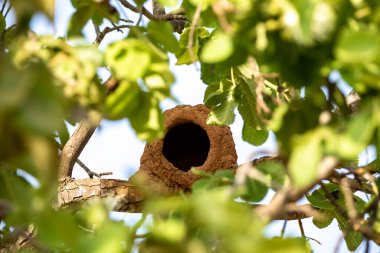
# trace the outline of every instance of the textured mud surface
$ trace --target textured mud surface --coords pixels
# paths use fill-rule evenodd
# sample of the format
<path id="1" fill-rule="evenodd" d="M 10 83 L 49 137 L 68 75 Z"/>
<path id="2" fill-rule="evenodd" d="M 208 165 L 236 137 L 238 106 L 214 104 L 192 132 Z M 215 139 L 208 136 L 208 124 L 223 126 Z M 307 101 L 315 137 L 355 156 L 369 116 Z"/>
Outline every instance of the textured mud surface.
<path id="1" fill-rule="evenodd" d="M 194 106 L 182 105 L 169 110 L 165 112 L 165 120 L 164 124 L 166 131 L 165 138 L 147 144 L 141 159 L 141 165 L 137 175 L 142 176 L 146 184 L 155 188 L 160 191 L 169 193 L 181 190 L 188 190 L 191 186 L 199 177 L 189 171 L 193 167 L 209 172 L 214 172 L 219 169 L 235 168 L 237 165 L 237 156 L 230 128 L 226 126 L 207 125 L 206 122 L 209 111 L 204 105 L 198 105 Z"/>

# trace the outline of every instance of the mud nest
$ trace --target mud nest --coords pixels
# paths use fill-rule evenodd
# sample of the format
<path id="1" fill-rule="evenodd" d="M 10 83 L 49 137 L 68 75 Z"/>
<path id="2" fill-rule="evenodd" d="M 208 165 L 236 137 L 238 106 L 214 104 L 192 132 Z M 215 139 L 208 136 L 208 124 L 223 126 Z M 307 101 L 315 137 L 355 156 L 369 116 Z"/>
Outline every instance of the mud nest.
<path id="1" fill-rule="evenodd" d="M 147 144 L 142 155 L 140 168 L 138 173 L 143 175 L 149 186 L 159 186 L 159 190 L 167 193 L 176 192 L 182 190 L 189 190 L 191 186 L 199 177 L 192 173 L 190 169 L 194 167 L 207 172 L 214 172 L 219 169 L 224 169 L 235 168 L 237 165 L 237 156 L 234 143 L 231 132 L 229 127 L 225 126 L 207 125 L 206 122 L 209 112 L 208 108 L 203 105 L 198 105 L 194 106 L 182 105 L 166 111 L 164 114 L 165 119 L 164 124 L 166 131 L 164 138 L 158 140 Z"/>

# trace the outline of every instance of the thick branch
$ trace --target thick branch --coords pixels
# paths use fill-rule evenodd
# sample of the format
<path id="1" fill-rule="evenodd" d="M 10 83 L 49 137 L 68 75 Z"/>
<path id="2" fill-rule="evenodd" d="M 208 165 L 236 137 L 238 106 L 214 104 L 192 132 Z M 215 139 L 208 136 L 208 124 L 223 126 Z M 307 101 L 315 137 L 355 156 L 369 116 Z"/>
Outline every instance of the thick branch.
<path id="1" fill-rule="evenodd" d="M 78 127 L 63 148 L 60 157 L 58 175 L 59 173 L 59 179 L 72 176 L 72 172 L 75 162 L 78 160 L 79 156 L 95 131 L 101 120 L 101 116 L 97 113 L 93 113 L 92 117 L 88 117 L 84 119 L 80 122 Z M 119 82 L 116 80 L 110 77 L 104 84 L 107 90 L 106 96 L 109 94 L 118 87 Z"/>
<path id="2" fill-rule="evenodd" d="M 82 151 L 92 135 L 95 131 L 100 121 L 100 119 L 96 121 L 92 121 L 88 119 L 83 119 L 80 123 L 78 127 L 73 134 L 64 147 L 61 153 L 59 165 L 59 178 L 71 177 L 73 168 L 75 163 L 79 156 Z"/>
<path id="3" fill-rule="evenodd" d="M 141 208 L 143 200 L 143 194 L 139 191 L 135 185 L 127 181 L 112 179 L 80 179 L 76 180 L 71 178 L 67 178 L 60 181 L 60 185 L 58 191 L 58 196 L 56 206 L 56 208 L 59 208 L 71 205 L 80 204 L 84 203 L 84 202 L 98 198 L 105 198 L 109 199 L 114 211 L 125 212 L 141 212 Z"/>

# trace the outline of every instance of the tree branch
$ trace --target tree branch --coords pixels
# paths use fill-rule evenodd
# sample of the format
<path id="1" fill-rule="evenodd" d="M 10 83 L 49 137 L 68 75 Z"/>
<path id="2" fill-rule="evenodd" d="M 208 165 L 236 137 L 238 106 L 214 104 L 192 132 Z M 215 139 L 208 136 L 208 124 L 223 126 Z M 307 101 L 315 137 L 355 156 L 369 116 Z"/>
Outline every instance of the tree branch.
<path id="1" fill-rule="evenodd" d="M 179 14 L 173 14 L 177 12 L 175 11 L 159 16 L 155 16 L 144 7 L 142 5 L 141 9 L 138 7 L 134 6 L 127 1 L 125 0 L 119 0 L 122 5 L 128 9 L 136 13 L 140 13 L 140 12 L 146 17 L 151 20 L 160 21 L 180 20 L 188 20 L 186 16 L 181 13 Z"/>
<path id="2" fill-rule="evenodd" d="M 120 212 L 141 212 L 142 203 L 144 198 L 142 193 L 138 190 L 136 186 L 130 182 L 122 180 L 110 179 L 80 179 L 76 180 L 71 178 L 67 178 L 60 180 L 57 201 L 54 208 L 60 208 L 72 205 L 77 205 L 98 198 L 106 198 L 111 200 L 110 203 L 113 210 Z"/>
<path id="3" fill-rule="evenodd" d="M 76 161 L 77 161 L 80 154 L 81 153 L 99 124 L 100 122 L 100 116 L 98 119 L 92 120 L 88 118 L 81 121 L 78 127 L 63 148 L 61 153 L 59 165 L 59 178 L 71 177 L 73 168 Z"/>

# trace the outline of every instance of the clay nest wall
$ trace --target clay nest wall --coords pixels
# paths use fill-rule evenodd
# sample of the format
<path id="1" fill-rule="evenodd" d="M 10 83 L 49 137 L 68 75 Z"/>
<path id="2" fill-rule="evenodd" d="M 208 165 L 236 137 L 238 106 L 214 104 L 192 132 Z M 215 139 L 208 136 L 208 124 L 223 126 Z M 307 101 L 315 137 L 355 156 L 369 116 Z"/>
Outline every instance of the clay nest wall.
<path id="1" fill-rule="evenodd" d="M 161 139 L 147 144 L 142 155 L 140 169 L 134 177 L 134 181 L 156 191 L 163 193 L 171 193 L 190 190 L 191 186 L 199 177 L 190 171 L 193 166 L 206 172 L 214 172 L 219 169 L 234 169 L 237 165 L 237 156 L 234 143 L 229 126 L 208 125 L 206 122 L 209 114 L 209 109 L 203 105 L 190 106 L 188 105 L 182 105 L 166 111 L 164 117 L 165 136 Z"/>

